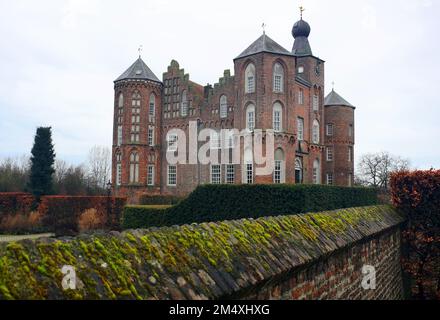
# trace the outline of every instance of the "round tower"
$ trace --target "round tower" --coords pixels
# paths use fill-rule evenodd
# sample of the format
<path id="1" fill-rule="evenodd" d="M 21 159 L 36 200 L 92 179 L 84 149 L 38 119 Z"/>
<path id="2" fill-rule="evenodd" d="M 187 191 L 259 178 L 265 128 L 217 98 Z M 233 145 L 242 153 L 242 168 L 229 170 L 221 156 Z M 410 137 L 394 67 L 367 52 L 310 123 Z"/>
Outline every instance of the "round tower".
<path id="1" fill-rule="evenodd" d="M 323 175 L 324 183 L 341 186 L 352 186 L 354 182 L 354 152 L 355 136 L 354 119 L 355 107 L 343 98 L 333 90 L 329 94 L 325 99 L 324 103 L 325 121 L 325 146 L 326 148 L 324 156 L 325 163 Z"/>

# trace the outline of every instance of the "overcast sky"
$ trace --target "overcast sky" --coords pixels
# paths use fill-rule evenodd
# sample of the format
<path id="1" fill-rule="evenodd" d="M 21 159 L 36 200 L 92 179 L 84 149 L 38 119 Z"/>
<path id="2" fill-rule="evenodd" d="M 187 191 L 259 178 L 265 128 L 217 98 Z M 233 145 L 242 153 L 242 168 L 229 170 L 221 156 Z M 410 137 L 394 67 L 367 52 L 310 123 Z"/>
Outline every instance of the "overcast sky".
<path id="1" fill-rule="evenodd" d="M 0 158 L 29 154 L 36 126 L 52 126 L 57 156 L 73 163 L 84 162 L 92 145 L 111 146 L 113 102 L 113 81 L 137 59 L 139 44 L 143 45 L 143 59 L 160 79 L 172 59 L 176 59 L 194 81 L 203 84 L 216 82 L 226 68 L 233 70 L 233 59 L 262 34 L 261 23 L 266 23 L 266 34 L 290 51 L 293 43 L 291 32 L 293 24 L 299 17 L 299 0 L 279 0 L 275 1 L 247 0 L 198 1 L 194 0 L 63 0 L 15 1 L 0 0 L 0 37 L 2 41 L 0 53 Z M 440 107 L 438 100 L 440 85 L 440 37 L 440 18 L 439 0 L 304 0 L 300 2 L 306 7 L 304 17 L 313 29 L 309 38 L 313 53 L 326 61 L 326 94 L 331 90 L 331 83 L 335 81 L 335 90 L 356 107 L 356 155 L 384 150 L 411 159 L 413 166 L 421 168 L 440 167 Z"/>

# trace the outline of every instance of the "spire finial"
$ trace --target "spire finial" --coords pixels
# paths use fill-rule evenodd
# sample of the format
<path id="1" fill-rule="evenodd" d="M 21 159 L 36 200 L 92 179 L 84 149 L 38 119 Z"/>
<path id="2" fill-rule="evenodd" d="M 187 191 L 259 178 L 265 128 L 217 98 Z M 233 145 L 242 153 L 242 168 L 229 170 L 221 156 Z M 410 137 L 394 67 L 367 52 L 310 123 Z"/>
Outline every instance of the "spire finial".
<path id="1" fill-rule="evenodd" d="M 262 24 L 263 34 L 265 34 L 265 30 L 266 24 L 263 22 Z"/>
<path id="2" fill-rule="evenodd" d="M 139 54 L 139 58 L 141 58 L 141 53 L 143 49 L 143 45 L 140 45 L 138 49 Z"/>
<path id="3" fill-rule="evenodd" d="M 300 17 L 302 21 L 303 18 L 303 13 L 305 10 L 305 9 L 302 5 L 299 7 L 300 11 Z"/>
<path id="4" fill-rule="evenodd" d="M 335 83 L 333 80 L 332 85 L 332 91 L 334 91 Z"/>

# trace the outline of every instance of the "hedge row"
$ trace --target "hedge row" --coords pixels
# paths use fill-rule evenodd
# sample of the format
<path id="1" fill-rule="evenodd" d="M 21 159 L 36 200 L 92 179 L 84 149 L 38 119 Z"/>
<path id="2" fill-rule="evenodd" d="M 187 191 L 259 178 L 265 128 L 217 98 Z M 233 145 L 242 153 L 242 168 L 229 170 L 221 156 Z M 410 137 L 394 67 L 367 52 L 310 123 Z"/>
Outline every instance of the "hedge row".
<path id="1" fill-rule="evenodd" d="M 123 209 L 126 204 L 126 198 L 111 197 L 67 196 L 45 196 L 41 197 L 41 202 L 36 206 L 35 199 L 31 194 L 19 193 L 10 194 L 0 193 L 0 232 L 7 233 L 28 233 L 37 231 L 54 232 L 58 235 L 72 235 L 77 234 L 80 230 L 107 229 L 116 230 L 120 228 L 120 222 Z M 32 206 L 36 210 L 31 211 Z"/>
<path id="2" fill-rule="evenodd" d="M 368 206 L 377 204 L 377 190 L 369 188 L 352 188 L 316 185 L 207 185 L 199 187 L 177 205 L 164 210 L 156 210 L 150 207 L 143 208 L 139 206 L 124 208 L 122 228 L 140 228 L 176 225 L 205 222 L 242 219 L 243 218 L 256 218 L 264 216 L 271 216 L 295 214 L 317 211 L 333 210 L 343 208 Z"/>
<path id="3" fill-rule="evenodd" d="M 174 205 L 178 203 L 182 200 L 183 200 L 183 197 L 174 196 L 170 195 L 147 195 L 145 194 L 140 196 L 139 200 L 139 204 L 142 205 Z"/>
<path id="4" fill-rule="evenodd" d="M 18 192 L 8 192 L 6 193 L 0 193 L 0 219 L 6 215 L 18 213 L 28 213 L 31 211 L 35 201 L 35 198 L 31 194 Z"/>
<path id="5" fill-rule="evenodd" d="M 403 235 L 403 242 L 404 246 L 403 263 L 404 270 L 411 276 L 410 287 L 413 297 L 419 299 L 440 299 L 440 203 L 440 170 L 430 170 L 428 171 L 415 171 L 411 172 L 405 171 L 392 174 L 390 183 L 392 192 L 392 199 L 395 206 L 406 214 L 408 219 L 407 227 Z"/>

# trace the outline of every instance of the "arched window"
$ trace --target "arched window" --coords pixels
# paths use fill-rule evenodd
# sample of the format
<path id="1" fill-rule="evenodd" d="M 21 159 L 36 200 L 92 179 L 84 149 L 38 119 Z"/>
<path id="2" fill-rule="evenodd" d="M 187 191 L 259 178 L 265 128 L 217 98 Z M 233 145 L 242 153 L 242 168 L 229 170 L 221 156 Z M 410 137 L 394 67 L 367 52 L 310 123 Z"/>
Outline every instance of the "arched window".
<path id="1" fill-rule="evenodd" d="M 282 107 L 280 103 L 276 102 L 273 107 L 273 128 L 275 132 L 280 132 L 284 129 L 282 127 L 283 116 Z"/>
<path id="2" fill-rule="evenodd" d="M 277 63 L 274 65 L 273 72 L 273 91 L 276 92 L 283 92 L 284 90 L 284 70 L 283 66 L 279 63 Z"/>
<path id="3" fill-rule="evenodd" d="M 321 179 L 320 178 L 320 164 L 319 159 L 315 159 L 313 163 L 313 175 L 312 180 L 313 178 L 313 184 L 320 184 Z"/>
<path id="4" fill-rule="evenodd" d="M 295 182 L 296 184 L 300 184 L 303 183 L 303 167 L 301 158 L 297 158 L 295 161 Z"/>
<path id="5" fill-rule="evenodd" d="M 246 127 L 249 131 L 253 131 L 255 127 L 255 106 L 252 104 L 251 104 L 247 107 L 246 112 Z"/>
<path id="6" fill-rule="evenodd" d="M 255 92 L 255 68 L 254 64 L 250 63 L 247 67 L 245 71 L 245 92 L 247 93 L 251 93 Z"/>
<path id="7" fill-rule="evenodd" d="M 227 103 L 227 99 L 226 95 L 222 95 L 220 98 L 220 116 L 221 118 L 225 118 L 227 117 L 228 107 Z"/>
<path id="8" fill-rule="evenodd" d="M 122 93 L 119 94 L 118 102 L 118 106 L 119 108 L 123 108 L 124 102 L 124 97 Z"/>
<path id="9" fill-rule="evenodd" d="M 116 185 L 119 186 L 122 184 L 122 163 L 121 165 L 122 160 L 122 156 L 121 152 L 118 151 L 116 154 Z"/>
<path id="10" fill-rule="evenodd" d="M 130 180 L 129 178 L 130 183 L 138 183 L 139 181 L 139 154 L 136 152 L 132 152 L 130 155 Z"/>
<path id="11" fill-rule="evenodd" d="M 275 159 L 273 177 L 274 183 L 277 184 L 284 183 L 285 181 L 285 160 L 284 151 L 280 148 L 278 148 L 275 152 Z"/>
<path id="12" fill-rule="evenodd" d="M 181 100 L 181 116 L 187 116 L 188 112 L 188 105 L 187 96 L 187 92 L 185 89 L 182 93 Z"/>
<path id="13" fill-rule="evenodd" d="M 316 119 L 313 121 L 312 134 L 312 142 L 315 144 L 319 144 L 320 142 L 320 127 L 319 123 Z"/>
<path id="14" fill-rule="evenodd" d="M 150 95 L 149 104 L 149 110 L 150 122 L 154 122 L 155 112 L 155 95 L 153 93 Z"/>
<path id="15" fill-rule="evenodd" d="M 138 91 L 135 91 L 132 96 L 132 106 L 131 137 L 131 142 L 139 142 L 140 132 L 140 126 L 141 96 Z"/>

